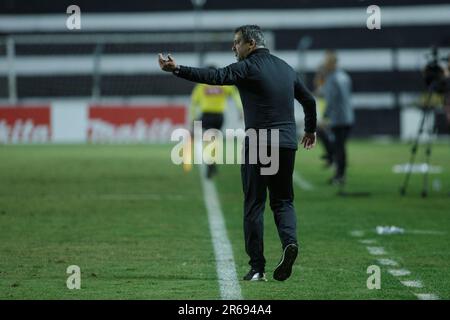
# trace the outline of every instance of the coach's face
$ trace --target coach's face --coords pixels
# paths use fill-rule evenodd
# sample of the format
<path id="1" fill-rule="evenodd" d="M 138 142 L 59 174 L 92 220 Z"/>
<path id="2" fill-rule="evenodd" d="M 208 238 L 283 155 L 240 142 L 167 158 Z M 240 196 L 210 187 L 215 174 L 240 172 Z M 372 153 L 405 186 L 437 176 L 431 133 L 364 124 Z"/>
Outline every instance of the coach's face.
<path id="1" fill-rule="evenodd" d="M 246 58 L 250 52 L 251 53 L 256 47 L 254 39 L 250 42 L 245 42 L 242 36 L 242 34 L 240 31 L 234 35 L 234 40 L 232 49 L 234 53 L 237 60 L 240 61 Z"/>

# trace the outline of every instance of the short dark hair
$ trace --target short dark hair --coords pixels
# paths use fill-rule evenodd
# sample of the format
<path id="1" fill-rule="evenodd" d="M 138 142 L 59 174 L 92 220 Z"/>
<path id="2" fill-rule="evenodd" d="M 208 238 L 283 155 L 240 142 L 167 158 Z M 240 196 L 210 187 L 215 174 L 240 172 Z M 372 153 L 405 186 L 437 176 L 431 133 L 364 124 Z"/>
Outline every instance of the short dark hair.
<path id="1" fill-rule="evenodd" d="M 262 29 L 259 26 L 255 25 L 244 25 L 235 29 L 235 33 L 241 32 L 243 37 L 244 41 L 248 43 L 252 40 L 254 40 L 256 44 L 256 46 L 266 46 L 264 36 Z"/>

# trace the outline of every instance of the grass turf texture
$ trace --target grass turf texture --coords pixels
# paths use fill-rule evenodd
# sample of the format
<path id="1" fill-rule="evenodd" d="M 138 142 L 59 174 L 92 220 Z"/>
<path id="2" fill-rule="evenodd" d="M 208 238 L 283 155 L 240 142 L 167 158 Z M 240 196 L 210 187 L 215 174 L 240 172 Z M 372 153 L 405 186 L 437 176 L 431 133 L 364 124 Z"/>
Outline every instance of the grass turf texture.
<path id="1" fill-rule="evenodd" d="M 43 145 L 39 146 L 0 146 L 0 299 L 220 299 L 213 250 L 198 172 L 196 168 L 187 174 L 170 162 L 171 145 L 147 145 L 61 146 Z M 280 258 L 281 248 L 268 204 L 265 215 L 265 250 L 269 283 L 240 282 L 243 298 L 248 299 L 415 299 L 414 293 L 433 293 L 444 299 L 450 299 L 450 254 L 448 247 L 450 240 L 450 147 L 444 143 L 433 146 L 432 164 L 443 167 L 443 174 L 429 176 L 431 180 L 440 179 L 441 191 L 431 190 L 428 199 L 421 199 L 422 175 L 413 175 L 406 197 L 400 197 L 398 191 L 404 175 L 392 174 L 392 166 L 409 160 L 410 146 L 405 144 L 383 144 L 354 140 L 349 146 L 348 192 L 371 192 L 370 197 L 337 197 L 337 188 L 324 183 L 333 173 L 322 168 L 320 146 L 312 151 L 298 150 L 296 169 L 315 189 L 304 191 L 295 186 L 300 254 L 290 279 L 282 283 L 272 280 L 271 271 Z M 240 279 L 248 270 L 247 257 L 244 251 L 242 224 L 242 197 L 239 166 L 228 165 L 219 167 L 219 174 L 215 179 Z M 386 271 L 390 268 L 381 265 L 381 290 L 367 290 L 367 267 L 377 263 L 376 258 L 368 253 L 366 246 L 350 235 L 351 230 L 363 230 L 366 234 L 364 239 L 375 239 L 387 251 L 387 256 L 412 272 L 411 276 L 393 277 Z M 379 236 L 373 231 L 377 225 L 395 225 L 410 230 L 436 230 L 444 234 L 411 234 Z M 66 267 L 77 264 L 82 269 L 81 290 L 67 290 L 66 285 Z M 425 289 L 406 288 L 398 280 L 422 280 Z M 422 161 L 424 151 L 422 147 L 417 158 Z"/>

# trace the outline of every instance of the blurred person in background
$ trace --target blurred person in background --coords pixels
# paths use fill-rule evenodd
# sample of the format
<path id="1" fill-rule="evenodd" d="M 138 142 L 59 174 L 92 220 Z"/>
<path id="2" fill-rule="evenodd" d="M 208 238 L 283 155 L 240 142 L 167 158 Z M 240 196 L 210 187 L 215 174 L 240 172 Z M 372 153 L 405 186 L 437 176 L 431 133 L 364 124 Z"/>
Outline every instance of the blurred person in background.
<path id="1" fill-rule="evenodd" d="M 350 76 L 344 71 L 338 68 L 337 57 L 334 51 L 327 51 L 325 56 L 324 69 L 326 75 L 324 85 L 320 88 L 320 92 L 323 96 L 326 102 L 326 109 L 324 114 L 324 118 L 328 119 L 328 124 L 333 134 L 333 162 L 336 167 L 335 175 L 329 180 L 329 184 L 337 185 L 341 185 L 345 184 L 347 164 L 347 160 L 346 143 L 354 122 L 354 112 L 351 104 L 352 84 Z"/>
<path id="2" fill-rule="evenodd" d="M 333 162 L 333 157 L 332 134 L 327 125 L 329 121 L 325 116 L 326 105 L 326 101 L 321 91 L 326 79 L 326 74 L 325 65 L 320 65 L 315 75 L 313 80 L 314 88 L 314 94 L 316 99 L 317 109 L 317 119 L 318 123 L 317 130 L 317 137 L 321 142 L 324 148 L 324 153 L 320 158 L 325 161 L 325 166 L 330 167 Z"/>
<path id="3" fill-rule="evenodd" d="M 199 119 L 202 123 L 202 130 L 214 129 L 221 130 L 224 120 L 224 112 L 227 106 L 229 99 L 233 99 L 235 106 L 239 109 L 240 119 L 242 119 L 242 103 L 237 88 L 234 86 L 217 86 L 199 83 L 194 88 L 191 95 L 191 101 L 190 116 L 191 122 Z M 210 178 L 217 173 L 217 164 L 207 164 L 207 178 Z M 213 69 L 216 67 L 212 65 L 208 67 Z"/>
<path id="4" fill-rule="evenodd" d="M 232 49 L 238 61 L 224 68 L 213 69 L 188 67 L 178 65 L 170 54 L 166 60 L 163 55 L 159 54 L 158 62 L 162 70 L 191 81 L 216 85 L 236 85 L 241 96 L 244 110 L 245 130 L 278 130 L 279 140 L 261 143 L 254 148 L 246 137 L 244 146 L 245 160 L 241 167 L 241 176 L 244 195 L 244 227 L 245 249 L 250 258 L 249 264 L 252 269 L 242 278 L 247 281 L 266 281 L 263 237 L 264 229 L 264 211 L 268 188 L 270 199 L 270 204 L 282 246 L 282 256 L 273 273 L 274 280 L 283 281 L 290 277 L 298 252 L 296 212 L 294 208 L 293 177 L 296 151 L 298 147 L 297 135 L 294 114 L 294 98 L 300 102 L 305 114 L 305 132 L 301 142 L 306 149 L 314 148 L 316 137 L 316 109 L 315 100 L 298 75 L 286 62 L 271 54 L 265 46 L 264 34 L 258 25 L 246 25 L 235 29 Z M 264 166 L 259 159 L 256 164 L 248 162 L 250 150 L 258 149 L 262 146 L 272 150 L 272 142 L 278 153 L 278 170 L 272 175 L 262 175 L 261 170 Z"/>
<path id="5" fill-rule="evenodd" d="M 445 71 L 445 83 L 444 102 L 444 108 L 446 115 L 447 122 L 449 130 L 450 132 L 450 55 L 449 53 L 447 60 L 447 67 Z"/>

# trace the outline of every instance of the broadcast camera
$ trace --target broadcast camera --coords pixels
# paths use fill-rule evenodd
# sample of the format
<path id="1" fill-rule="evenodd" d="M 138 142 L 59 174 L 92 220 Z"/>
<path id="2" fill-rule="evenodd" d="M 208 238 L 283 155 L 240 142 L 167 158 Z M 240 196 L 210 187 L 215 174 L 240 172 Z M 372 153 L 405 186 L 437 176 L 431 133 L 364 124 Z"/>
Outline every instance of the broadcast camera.
<path id="1" fill-rule="evenodd" d="M 431 50 L 431 54 L 428 55 L 428 61 L 424 69 L 423 74 L 424 80 L 427 87 L 430 91 L 435 92 L 440 94 L 444 94 L 450 90 L 449 78 L 446 77 L 445 69 L 440 65 L 440 61 L 447 61 L 447 58 L 439 58 L 438 47 L 434 46 Z"/>
<path id="2" fill-rule="evenodd" d="M 405 195 L 412 169 L 419 145 L 419 139 L 425 131 L 428 136 L 425 154 L 426 157 L 424 165 L 424 180 L 422 193 L 422 197 L 427 197 L 428 193 L 428 177 L 431 152 L 432 138 L 437 134 L 436 115 L 438 111 L 435 109 L 438 105 L 446 110 L 450 107 L 450 99 L 449 95 L 450 89 L 450 76 L 446 73 L 444 68 L 440 65 L 440 61 L 448 60 L 444 58 L 439 58 L 438 47 L 433 47 L 428 58 L 428 62 L 423 71 L 423 78 L 428 91 L 426 100 L 422 109 L 422 118 L 420 122 L 418 133 L 412 146 L 410 159 L 408 164 L 404 182 L 400 189 L 400 194 Z M 434 95 L 440 96 L 438 104 L 431 101 Z M 430 122 L 430 119 L 433 124 L 432 126 L 425 126 L 425 122 Z M 450 110 L 448 110 L 447 117 L 450 123 Z M 450 68 L 450 59 L 449 62 L 448 68 Z"/>

